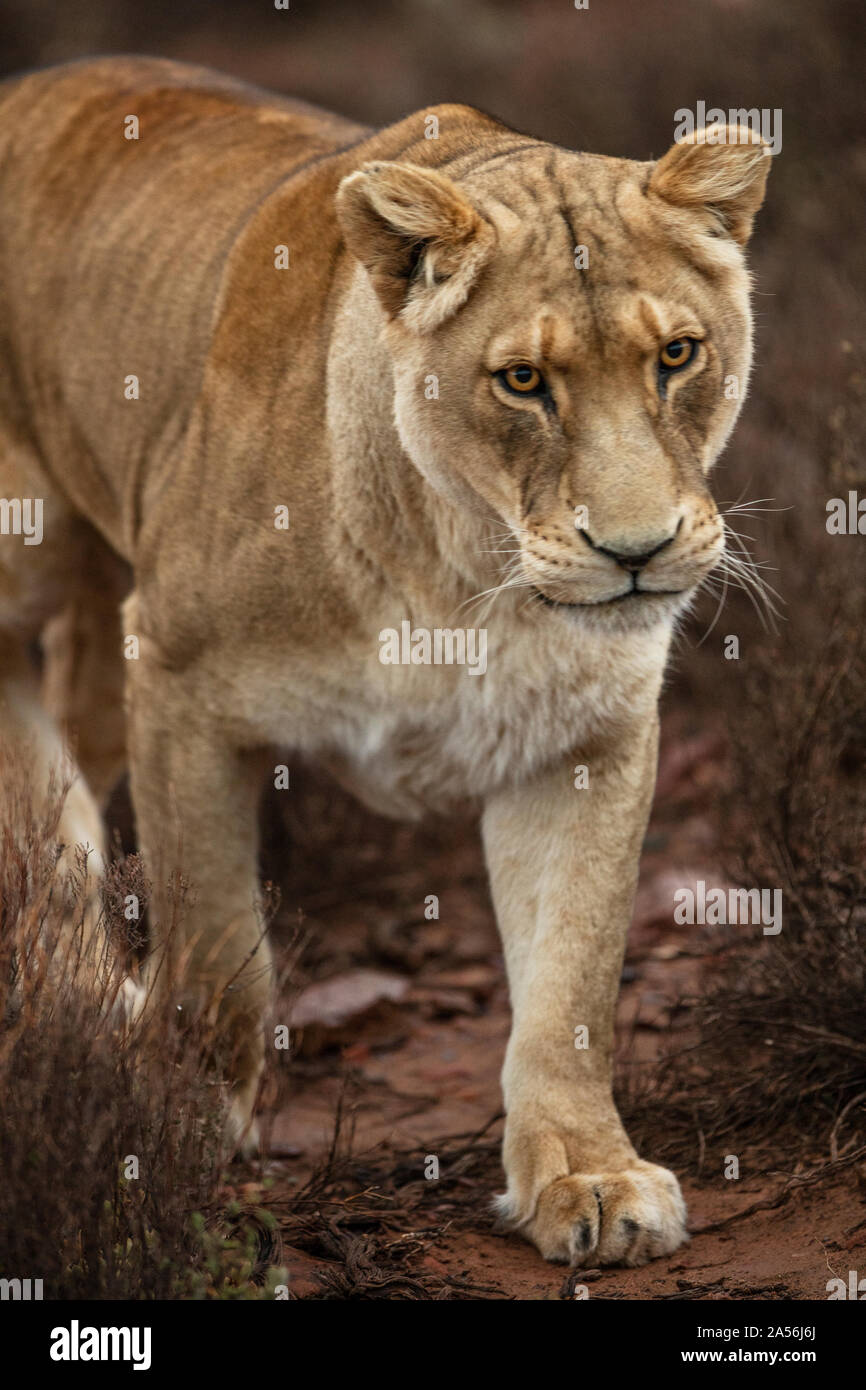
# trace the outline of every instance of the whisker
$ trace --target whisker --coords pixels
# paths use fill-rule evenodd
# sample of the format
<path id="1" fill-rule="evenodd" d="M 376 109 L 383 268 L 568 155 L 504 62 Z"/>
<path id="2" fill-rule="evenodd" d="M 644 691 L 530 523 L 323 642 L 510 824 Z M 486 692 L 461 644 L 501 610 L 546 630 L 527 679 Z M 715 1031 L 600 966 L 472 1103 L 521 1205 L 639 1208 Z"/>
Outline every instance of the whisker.
<path id="1" fill-rule="evenodd" d="M 724 604 L 727 598 L 729 583 L 729 578 L 727 572 L 724 572 L 721 591 L 718 604 L 712 622 L 697 645 L 700 646 L 710 636 L 716 625 L 723 609 Z M 710 573 L 699 587 L 700 588 L 706 586 L 712 591 L 709 581 L 714 577 Z"/>
<path id="2" fill-rule="evenodd" d="M 723 571 L 728 579 L 734 582 L 739 581 L 738 585 L 748 597 L 765 630 L 776 631 L 776 621 L 782 619 L 782 615 L 775 601 L 784 606 L 784 600 L 778 592 L 758 571 L 756 564 L 736 535 L 731 536 L 742 551 L 741 556 L 727 550 L 722 552 L 720 559 Z"/>
<path id="3" fill-rule="evenodd" d="M 497 596 L 506 590 L 532 586 L 532 580 L 522 572 L 519 566 L 519 561 L 512 561 L 512 573 L 506 575 L 502 582 L 469 598 L 459 605 L 455 612 L 459 613 L 481 602 L 486 598 L 489 600 L 481 621 L 485 621 Z"/>
<path id="4" fill-rule="evenodd" d="M 747 502 L 739 501 L 729 506 L 721 507 L 721 516 L 755 513 L 775 513 L 794 509 L 793 505 L 781 506 L 764 506 L 760 504 L 776 502 L 774 498 L 758 498 Z"/>

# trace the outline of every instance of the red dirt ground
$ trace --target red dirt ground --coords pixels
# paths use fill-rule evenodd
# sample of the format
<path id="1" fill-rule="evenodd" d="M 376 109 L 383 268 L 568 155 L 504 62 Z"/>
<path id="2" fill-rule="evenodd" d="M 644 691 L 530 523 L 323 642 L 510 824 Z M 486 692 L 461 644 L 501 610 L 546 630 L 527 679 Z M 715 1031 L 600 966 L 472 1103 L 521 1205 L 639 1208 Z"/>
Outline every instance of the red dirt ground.
<path id="1" fill-rule="evenodd" d="M 605 1299 L 825 1299 L 828 1279 L 866 1265 L 866 1222 L 863 1173 L 850 1166 L 828 1181 L 796 1188 L 779 1206 L 731 1221 L 732 1215 L 780 1194 L 794 1169 L 750 1171 L 748 1152 L 741 1156 L 741 1178 L 723 1178 L 724 1154 L 703 1154 L 700 1179 L 682 1175 L 693 1237 L 676 1255 L 636 1270 L 570 1271 L 547 1263 L 520 1237 L 496 1234 L 487 1198 L 503 1184 L 493 1141 L 501 1134 L 499 1071 L 509 1028 L 507 988 L 477 833 L 469 821 L 415 831 L 379 821 L 310 775 L 293 782 L 292 809 L 281 817 L 288 836 L 272 835 L 266 863 L 288 860 L 291 887 L 284 890 L 274 935 L 288 947 L 299 920 L 304 945 L 277 1018 L 291 1024 L 294 1056 L 282 1052 L 264 1097 L 269 1158 L 261 1168 L 232 1170 L 232 1190 L 271 1209 L 282 1219 L 282 1255 L 295 1297 L 574 1298 L 582 1288 Z M 656 803 L 646 844 L 618 1011 L 619 1064 L 652 1066 L 661 1044 L 688 1027 L 688 997 L 719 945 L 701 929 L 672 923 L 672 888 L 698 878 L 724 882 L 714 855 L 714 834 L 706 809 L 723 773 L 723 741 L 714 735 L 695 736 L 676 718 L 666 726 Z M 309 1192 L 298 1208 L 297 1195 L 328 1153 L 342 1096 L 342 1147 L 351 1126 L 353 1156 L 334 1185 Z M 448 1186 L 423 1179 L 425 1156 L 437 1155 Z M 439 920 L 424 920 L 424 900 L 431 892 L 439 896 Z M 322 1239 L 316 1223 L 330 1223 L 334 1240 Z M 413 1293 L 402 1291 L 402 1276 L 418 1281 Z"/>

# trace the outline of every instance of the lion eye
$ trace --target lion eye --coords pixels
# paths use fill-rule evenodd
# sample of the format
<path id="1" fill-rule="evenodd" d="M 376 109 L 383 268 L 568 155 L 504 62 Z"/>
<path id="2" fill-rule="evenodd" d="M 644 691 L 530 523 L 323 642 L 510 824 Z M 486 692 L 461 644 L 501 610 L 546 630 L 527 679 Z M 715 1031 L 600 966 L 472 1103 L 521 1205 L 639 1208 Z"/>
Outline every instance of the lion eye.
<path id="1" fill-rule="evenodd" d="M 689 338 L 679 338 L 668 343 L 662 348 L 659 357 L 659 362 L 662 369 L 669 371 L 675 371 L 685 366 L 693 358 L 697 345 L 696 340 Z"/>
<path id="2" fill-rule="evenodd" d="M 521 395 L 539 395 L 545 392 L 546 386 L 543 376 L 533 365 L 526 363 L 519 363 L 498 374 L 502 382 L 508 390 Z"/>

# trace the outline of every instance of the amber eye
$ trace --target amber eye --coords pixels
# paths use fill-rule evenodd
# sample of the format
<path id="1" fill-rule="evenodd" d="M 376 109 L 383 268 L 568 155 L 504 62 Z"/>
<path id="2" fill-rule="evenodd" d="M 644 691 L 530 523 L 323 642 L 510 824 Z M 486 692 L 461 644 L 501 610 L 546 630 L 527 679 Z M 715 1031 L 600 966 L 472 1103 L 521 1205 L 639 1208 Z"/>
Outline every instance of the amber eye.
<path id="1" fill-rule="evenodd" d="M 529 363 L 519 363 L 505 370 L 498 374 L 502 382 L 508 390 L 521 395 L 541 394 L 546 389 L 544 379 L 539 371 Z"/>
<path id="2" fill-rule="evenodd" d="M 674 371 L 684 367 L 693 358 L 697 345 L 696 340 L 689 338 L 680 338 L 671 341 L 662 348 L 659 357 L 660 366 L 665 370 Z"/>

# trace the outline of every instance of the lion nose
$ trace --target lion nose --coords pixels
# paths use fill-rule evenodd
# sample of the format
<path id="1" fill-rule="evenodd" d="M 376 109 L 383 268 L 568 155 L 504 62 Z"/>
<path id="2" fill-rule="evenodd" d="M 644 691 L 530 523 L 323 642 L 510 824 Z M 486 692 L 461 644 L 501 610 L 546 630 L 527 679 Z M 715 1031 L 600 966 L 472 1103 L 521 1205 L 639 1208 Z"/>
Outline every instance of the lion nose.
<path id="1" fill-rule="evenodd" d="M 620 566 L 627 571 L 635 573 L 643 569 L 654 556 L 671 544 L 673 537 L 669 537 L 652 548 L 638 552 L 616 550 L 603 546 L 597 546 L 596 549 L 602 553 L 609 556 Z"/>
<path id="2" fill-rule="evenodd" d="M 651 559 L 672 544 L 678 533 L 682 522 L 681 518 L 675 531 L 658 542 L 644 543 L 632 549 L 621 545 L 616 547 L 604 545 L 593 539 L 584 528 L 580 532 L 594 550 L 611 558 L 621 567 L 631 573 L 637 573 L 646 566 Z"/>

